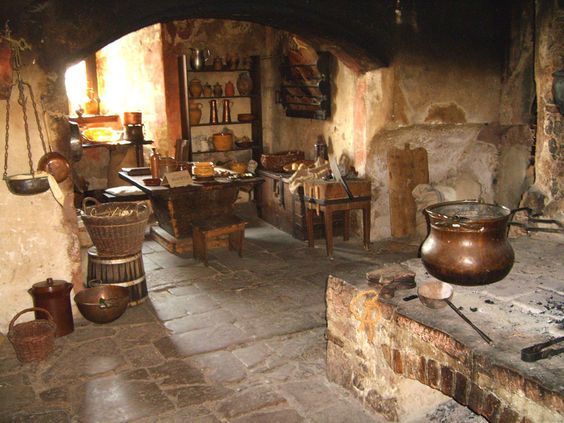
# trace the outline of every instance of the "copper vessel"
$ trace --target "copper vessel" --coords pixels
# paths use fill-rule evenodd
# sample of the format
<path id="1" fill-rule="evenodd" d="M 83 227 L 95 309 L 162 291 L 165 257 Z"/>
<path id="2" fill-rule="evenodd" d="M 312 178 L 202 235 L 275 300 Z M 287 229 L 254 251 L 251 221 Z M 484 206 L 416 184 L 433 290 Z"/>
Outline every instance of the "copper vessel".
<path id="1" fill-rule="evenodd" d="M 435 204 L 428 207 L 424 210 L 430 232 L 421 246 L 421 259 L 428 272 L 433 276 L 443 281 L 460 285 L 485 285 L 501 280 L 510 272 L 514 262 L 514 252 L 507 238 L 508 224 L 513 214 L 508 208 L 498 205 L 482 203 L 470 200 Z"/>
<path id="2" fill-rule="evenodd" d="M 48 277 L 47 280 L 33 284 L 32 288 L 27 291 L 33 298 L 34 307 L 42 308 L 47 310 L 51 314 L 56 325 L 56 329 L 55 336 L 58 337 L 66 335 L 74 331 L 74 324 L 70 300 L 70 293 L 73 287 L 72 284 L 63 280 L 54 280 Z M 36 312 L 36 318 L 39 319 L 42 317 L 40 312 Z"/>

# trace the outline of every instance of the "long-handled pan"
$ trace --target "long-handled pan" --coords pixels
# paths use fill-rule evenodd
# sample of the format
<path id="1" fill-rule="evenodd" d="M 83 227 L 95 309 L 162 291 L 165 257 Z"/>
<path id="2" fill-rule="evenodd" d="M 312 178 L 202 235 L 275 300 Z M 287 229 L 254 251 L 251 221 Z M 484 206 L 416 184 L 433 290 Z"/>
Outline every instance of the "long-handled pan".
<path id="1" fill-rule="evenodd" d="M 421 302 L 426 306 L 433 309 L 438 309 L 448 305 L 485 340 L 489 344 L 493 344 L 493 341 L 464 315 L 454 304 L 450 301 L 453 295 L 453 287 L 449 284 L 438 281 L 433 281 L 421 285 L 418 289 L 418 295 Z"/>

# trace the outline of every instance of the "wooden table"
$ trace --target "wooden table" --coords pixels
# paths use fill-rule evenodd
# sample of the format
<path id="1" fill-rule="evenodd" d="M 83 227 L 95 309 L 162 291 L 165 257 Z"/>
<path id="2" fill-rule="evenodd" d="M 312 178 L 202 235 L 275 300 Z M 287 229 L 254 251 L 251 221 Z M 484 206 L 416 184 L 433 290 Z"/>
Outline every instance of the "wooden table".
<path id="1" fill-rule="evenodd" d="M 196 183 L 183 187 L 171 188 L 164 186 L 146 186 L 142 180 L 151 176 L 131 176 L 121 170 L 119 177 L 137 187 L 147 194 L 151 201 L 155 215 L 158 221 L 158 225 L 151 228 L 152 237 L 170 252 L 180 255 L 186 255 L 192 253 L 192 222 L 196 220 L 233 215 L 234 205 L 240 187 L 252 186 L 258 196 L 258 187 L 264 180 L 260 177 L 232 180 L 228 182 L 219 182 L 215 181 Z M 219 241 L 218 245 L 224 243 Z"/>
<path id="2" fill-rule="evenodd" d="M 333 213 L 339 211 L 344 211 L 344 219 L 343 238 L 346 242 L 350 236 L 350 211 L 356 209 L 362 210 L 363 220 L 363 241 L 365 249 L 369 249 L 370 239 L 371 187 L 370 181 L 364 180 L 354 180 L 348 181 L 349 187 L 354 197 L 353 199 L 349 199 L 339 182 L 333 181 L 328 181 L 317 180 L 304 183 L 304 198 L 306 205 L 306 218 L 308 237 L 308 243 L 309 247 L 314 247 L 314 227 L 313 222 L 314 214 L 323 212 L 325 232 L 327 255 L 332 258 L 333 250 Z"/>

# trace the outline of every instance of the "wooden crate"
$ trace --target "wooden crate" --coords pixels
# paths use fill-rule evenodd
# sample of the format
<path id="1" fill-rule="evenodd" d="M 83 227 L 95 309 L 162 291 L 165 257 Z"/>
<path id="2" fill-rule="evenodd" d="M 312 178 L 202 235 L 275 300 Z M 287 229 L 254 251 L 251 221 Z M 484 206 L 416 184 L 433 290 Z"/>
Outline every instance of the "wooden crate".
<path id="1" fill-rule="evenodd" d="M 306 197 L 317 199 L 324 201 L 347 199 L 349 198 L 342 185 L 337 181 L 327 181 L 319 179 L 315 180 L 307 181 L 304 184 L 304 193 Z M 347 183 L 354 197 L 371 197 L 371 181 L 359 179 L 347 180 Z"/>

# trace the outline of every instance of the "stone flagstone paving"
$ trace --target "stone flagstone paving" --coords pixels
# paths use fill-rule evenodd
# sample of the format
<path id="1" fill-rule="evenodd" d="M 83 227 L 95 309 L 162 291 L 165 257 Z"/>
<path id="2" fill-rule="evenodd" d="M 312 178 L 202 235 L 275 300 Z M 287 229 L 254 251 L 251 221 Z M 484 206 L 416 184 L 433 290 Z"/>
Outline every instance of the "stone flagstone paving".
<path id="1" fill-rule="evenodd" d="M 415 257 L 416 248 L 378 242 L 366 253 L 358 239 L 336 242 L 334 260 L 327 259 L 322 241 L 313 249 L 255 218 L 246 232 L 243 259 L 224 249 L 212 250 L 209 268 L 191 259 L 172 256 L 153 241 L 145 241 L 143 251 L 150 298 L 141 305 L 130 309 L 117 321 L 104 325 L 86 322 L 74 308 L 75 332 L 56 341 L 56 352 L 46 360 L 37 364 L 19 365 L 11 344 L 3 335 L 0 339 L 0 422 L 201 422 L 267 423 L 316 422 L 381 422 L 382 418 L 369 412 L 344 389 L 327 381 L 325 374 L 325 282 L 328 274 L 345 275 L 351 272 L 365 272 L 382 263 Z M 450 401 L 442 408 L 422 417 L 422 421 L 479 421 L 470 412 Z"/>

